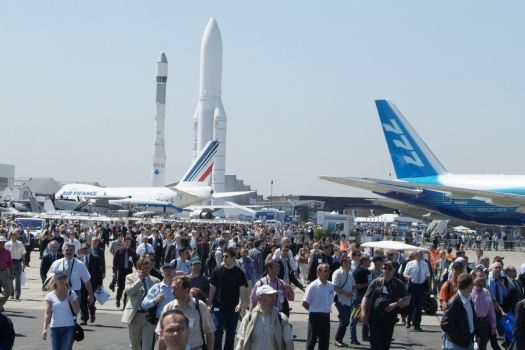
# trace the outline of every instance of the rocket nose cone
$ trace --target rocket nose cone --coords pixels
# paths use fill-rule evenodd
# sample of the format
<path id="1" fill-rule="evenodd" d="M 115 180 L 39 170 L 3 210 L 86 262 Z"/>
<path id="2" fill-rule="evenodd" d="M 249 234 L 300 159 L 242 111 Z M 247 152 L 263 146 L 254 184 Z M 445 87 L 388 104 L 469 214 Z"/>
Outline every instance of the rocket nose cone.
<path id="1" fill-rule="evenodd" d="M 165 53 L 163 52 L 162 51 L 158 60 L 159 63 L 167 63 L 167 59 Z"/>
<path id="2" fill-rule="evenodd" d="M 220 31 L 217 23 L 215 19 L 211 18 L 208 23 L 204 32 L 202 43 L 202 49 L 207 49 L 222 50 L 222 40 Z"/>

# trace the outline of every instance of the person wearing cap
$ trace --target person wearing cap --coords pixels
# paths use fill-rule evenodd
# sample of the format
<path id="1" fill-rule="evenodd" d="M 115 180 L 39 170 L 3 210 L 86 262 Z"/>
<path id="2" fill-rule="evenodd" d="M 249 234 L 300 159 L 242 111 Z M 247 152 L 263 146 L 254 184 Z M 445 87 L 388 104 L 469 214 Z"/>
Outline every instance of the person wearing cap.
<path id="1" fill-rule="evenodd" d="M 48 337 L 48 326 L 50 330 L 49 335 L 52 350 L 71 349 L 73 345 L 75 329 L 74 317 L 79 313 L 80 309 L 77 295 L 68 289 L 68 274 L 59 270 L 54 276 L 50 292 L 48 292 L 45 298 L 46 304 L 42 336 L 45 341 Z"/>
<path id="2" fill-rule="evenodd" d="M 159 319 L 163 309 L 166 304 L 170 302 L 174 299 L 171 286 L 173 279 L 175 275 L 175 271 L 174 267 L 170 264 L 164 264 L 161 268 L 161 272 L 163 278 L 161 282 L 154 285 L 148 290 L 147 294 L 142 301 L 142 309 L 146 310 L 151 313 L 150 316 L 152 316 L 152 311 L 148 310 L 155 307 L 155 319 L 152 317 L 148 318 L 149 321 L 156 325 L 156 321 Z"/>
<path id="3" fill-rule="evenodd" d="M 274 307 L 276 302 L 277 295 L 277 291 L 268 285 L 264 285 L 257 289 L 257 305 L 243 317 L 239 328 L 237 332 L 238 341 L 236 350 L 252 349 L 261 349 L 294 350 L 292 328 L 287 317 L 283 313 L 279 313 Z"/>
<path id="4" fill-rule="evenodd" d="M 155 326 L 148 321 L 146 317 L 146 311 L 142 307 L 142 301 L 147 294 L 150 288 L 161 281 L 149 274 L 153 265 L 151 259 L 142 257 L 137 262 L 137 271 L 126 276 L 125 287 L 125 292 L 128 297 L 121 320 L 121 322 L 128 324 L 128 331 L 131 350 L 151 350 L 154 344 L 154 330 Z"/>
<path id="5" fill-rule="evenodd" d="M 313 350 L 319 341 L 318 350 L 328 350 L 329 346 L 330 330 L 330 318 L 331 306 L 335 297 L 333 284 L 328 279 L 330 271 L 329 264 L 322 263 L 317 266 L 317 274 L 318 278 L 309 284 L 306 289 L 303 300 L 302 305 L 309 312 L 307 332 L 307 350 Z"/>
<path id="6" fill-rule="evenodd" d="M 191 349 L 201 350 L 204 345 L 210 350 L 214 350 L 215 336 L 216 329 L 210 313 L 205 303 L 195 298 L 192 298 L 190 294 L 191 286 L 190 277 L 180 275 L 173 278 L 171 287 L 174 299 L 163 307 L 160 318 L 162 319 L 163 315 L 171 310 L 178 310 L 184 313 L 187 317 L 189 321 L 190 334 L 188 344 Z M 166 345 L 161 337 L 157 343 L 156 350 L 166 350 Z M 161 334 L 160 322 L 155 329 L 156 334 Z"/>
<path id="7" fill-rule="evenodd" d="M 383 265 L 384 276 L 373 280 L 368 287 L 362 302 L 362 320 L 363 324 L 369 324 L 370 334 L 370 344 L 372 350 L 389 349 L 391 344 L 394 326 L 397 321 L 397 314 L 400 309 L 409 305 L 411 297 L 408 295 L 404 285 L 400 280 L 394 277 L 395 273 L 394 264 L 390 261 L 386 261 Z"/>
<path id="8" fill-rule="evenodd" d="M 205 294 L 207 300 L 209 294 L 210 286 L 208 279 L 204 276 L 203 276 L 201 272 L 202 268 L 202 262 L 199 256 L 195 256 L 190 260 L 191 266 L 191 272 L 190 276 L 192 288 L 197 288 Z"/>
<path id="9" fill-rule="evenodd" d="M 3 306 L 7 301 L 12 290 L 12 280 L 10 274 L 10 270 L 12 265 L 11 254 L 9 250 L 5 249 L 5 245 L 7 240 L 4 236 L 0 236 L 0 286 L 2 289 L 2 295 L 0 298 L 0 312 L 5 311 Z"/>
<path id="10" fill-rule="evenodd" d="M 422 331 L 421 326 L 422 306 L 425 292 L 430 290 L 430 273 L 429 266 L 426 261 L 423 260 L 423 255 L 422 251 L 417 251 L 415 255 L 415 259 L 407 263 L 403 276 L 405 280 L 409 281 L 408 290 L 411 296 L 409 313 L 407 319 L 407 328 L 410 328 L 412 321 L 414 326 L 414 330 Z"/>

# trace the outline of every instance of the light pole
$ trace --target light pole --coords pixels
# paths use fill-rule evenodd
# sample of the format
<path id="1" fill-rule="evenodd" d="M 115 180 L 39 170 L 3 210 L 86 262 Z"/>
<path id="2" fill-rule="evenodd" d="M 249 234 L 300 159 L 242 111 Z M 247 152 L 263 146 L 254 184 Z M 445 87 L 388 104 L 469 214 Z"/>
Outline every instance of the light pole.
<path id="1" fill-rule="evenodd" d="M 270 198 L 270 206 L 273 210 L 273 185 L 274 181 L 272 180 L 271 179 L 271 183 Z"/>

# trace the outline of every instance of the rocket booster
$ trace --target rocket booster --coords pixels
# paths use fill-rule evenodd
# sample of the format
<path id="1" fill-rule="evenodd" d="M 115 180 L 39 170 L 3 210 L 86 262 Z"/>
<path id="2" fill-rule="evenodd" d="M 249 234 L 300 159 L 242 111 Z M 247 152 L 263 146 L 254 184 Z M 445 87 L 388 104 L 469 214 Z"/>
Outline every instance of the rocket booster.
<path id="1" fill-rule="evenodd" d="M 224 192 L 225 186 L 225 165 L 226 143 L 226 130 L 227 120 L 221 98 L 222 72 L 222 41 L 220 31 L 217 23 L 215 19 L 211 18 L 206 26 L 201 43 L 200 76 L 199 97 L 199 102 L 194 117 L 194 133 L 193 158 L 195 159 L 209 140 L 215 140 L 219 142 L 218 150 L 216 156 L 212 176 L 212 187 L 215 192 Z M 222 204 L 224 200 L 220 199 L 214 199 L 213 203 L 217 205 Z"/>
<path id="2" fill-rule="evenodd" d="M 166 161 L 165 144 L 165 112 L 166 88 L 168 73 L 168 64 L 166 56 L 162 51 L 156 65 L 156 103 L 155 126 L 155 134 L 154 149 L 152 163 L 152 186 L 157 187 L 166 185 L 165 178 Z"/>

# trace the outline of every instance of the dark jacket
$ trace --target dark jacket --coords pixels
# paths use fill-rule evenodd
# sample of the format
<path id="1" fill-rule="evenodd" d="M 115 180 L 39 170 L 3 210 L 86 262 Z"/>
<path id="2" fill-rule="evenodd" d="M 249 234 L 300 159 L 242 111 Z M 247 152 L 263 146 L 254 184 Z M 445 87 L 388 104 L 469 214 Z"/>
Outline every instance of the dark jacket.
<path id="1" fill-rule="evenodd" d="M 128 269 L 132 268 L 137 261 L 138 257 L 134 249 L 130 248 L 127 248 L 123 247 L 116 252 L 113 259 L 113 272 L 115 273 L 120 269 L 124 269 L 125 263 L 125 259 L 126 249 L 128 250 L 128 260 L 131 256 L 132 260 L 133 264 L 132 264 L 128 261 Z"/>
<path id="2" fill-rule="evenodd" d="M 467 317 L 467 312 L 458 294 L 457 294 L 449 301 L 447 309 L 444 314 L 441 321 L 441 328 L 452 342 L 457 345 L 463 347 L 468 347 L 473 340 L 473 334 L 470 333 L 469 325 Z M 473 301 L 470 301 L 473 310 L 474 332 L 475 333 L 478 327 Z"/>
<path id="3" fill-rule="evenodd" d="M 509 350 L 525 350 L 525 299 L 517 303 L 515 310 L 516 321 L 514 325 L 513 332 L 514 339 L 509 348 Z"/>
<path id="4" fill-rule="evenodd" d="M 48 254 L 42 257 L 40 268 L 40 275 L 42 280 L 42 284 L 46 279 L 46 276 L 49 269 L 54 261 L 63 258 L 63 254 L 62 254 L 58 252 L 56 254 L 56 259 L 53 259 L 53 255 L 52 254 Z"/>
<path id="5" fill-rule="evenodd" d="M 326 263 L 332 266 L 333 261 L 332 257 L 327 255 L 323 253 L 313 255 L 310 261 L 308 268 L 307 280 L 311 282 L 317 279 L 317 268 L 320 263 L 318 262 Z M 333 270 L 331 270 L 330 275 L 331 273 Z"/>
<path id="6" fill-rule="evenodd" d="M 102 263 L 101 259 L 91 253 L 90 252 L 89 258 L 89 262 L 87 266 L 86 266 L 91 276 L 91 283 L 93 290 L 93 291 L 97 289 L 97 287 L 102 285 L 104 270 L 105 272 L 105 267 Z"/>

